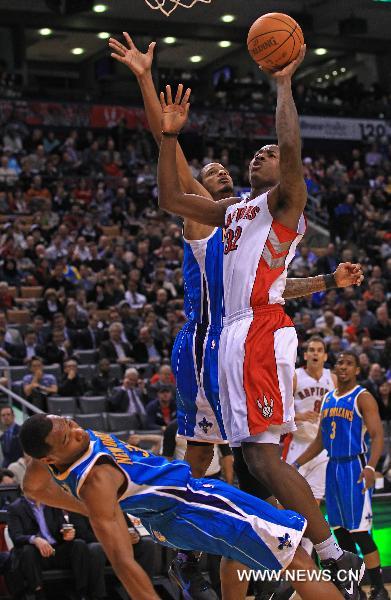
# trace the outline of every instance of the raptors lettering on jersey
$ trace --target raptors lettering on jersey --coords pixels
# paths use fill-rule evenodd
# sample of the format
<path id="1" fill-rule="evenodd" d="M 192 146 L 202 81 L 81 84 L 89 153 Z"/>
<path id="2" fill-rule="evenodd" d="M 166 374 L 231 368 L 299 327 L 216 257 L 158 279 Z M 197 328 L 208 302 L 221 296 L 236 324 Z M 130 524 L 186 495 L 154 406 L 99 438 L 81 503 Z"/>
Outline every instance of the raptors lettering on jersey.
<path id="1" fill-rule="evenodd" d="M 318 381 L 310 376 L 304 368 L 300 368 L 296 370 L 297 382 L 294 398 L 295 406 L 295 413 L 303 413 L 309 411 L 314 411 L 320 414 L 321 403 L 326 393 L 331 390 L 334 386 L 329 369 L 323 369 L 322 375 Z M 310 442 L 315 438 L 318 430 L 319 423 L 312 423 L 308 421 L 298 421 L 296 430 L 293 435 L 295 440 L 306 441 Z"/>

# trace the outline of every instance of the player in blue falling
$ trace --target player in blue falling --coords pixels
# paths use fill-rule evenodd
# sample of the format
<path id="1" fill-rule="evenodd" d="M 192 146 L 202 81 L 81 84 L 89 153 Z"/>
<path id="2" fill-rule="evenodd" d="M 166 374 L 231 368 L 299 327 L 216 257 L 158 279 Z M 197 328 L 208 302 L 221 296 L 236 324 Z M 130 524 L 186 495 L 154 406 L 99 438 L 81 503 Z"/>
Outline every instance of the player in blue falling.
<path id="1" fill-rule="evenodd" d="M 27 497 L 54 507 L 80 512 L 88 516 L 93 529 L 118 577 L 131 597 L 137 600 L 156 600 L 158 596 L 146 574 L 135 561 L 126 523 L 122 511 L 129 511 L 140 519 L 155 540 L 169 547 L 208 552 L 241 562 L 253 569 L 279 571 L 289 566 L 290 570 L 302 569 L 314 570 L 315 565 L 299 545 L 306 526 L 304 517 L 293 511 L 279 510 L 267 503 L 218 480 L 192 478 L 189 465 L 182 461 L 168 461 L 164 458 L 127 444 L 112 435 L 82 429 L 74 420 L 58 416 L 39 414 L 26 419 L 21 429 L 20 438 L 24 451 L 35 459 L 28 467 L 24 481 L 24 492 Z M 308 577 L 307 581 L 297 581 L 294 585 L 304 600 L 342 600 L 342 594 L 328 581 L 311 581 Z M 234 581 L 222 589 L 223 600 L 238 600 L 246 598 L 247 582 Z"/>

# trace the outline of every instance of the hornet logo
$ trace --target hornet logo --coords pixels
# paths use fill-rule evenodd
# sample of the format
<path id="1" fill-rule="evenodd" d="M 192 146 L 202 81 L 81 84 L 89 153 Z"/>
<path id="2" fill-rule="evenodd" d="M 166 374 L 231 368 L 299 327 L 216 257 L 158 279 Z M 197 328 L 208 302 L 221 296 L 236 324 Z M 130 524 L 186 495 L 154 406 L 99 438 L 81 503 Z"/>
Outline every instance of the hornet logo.
<path id="1" fill-rule="evenodd" d="M 256 400 L 258 408 L 261 410 L 263 416 L 268 419 L 269 419 L 273 416 L 274 401 L 271 397 L 269 402 L 264 394 L 263 399 L 263 404 L 259 398 Z"/>
<path id="2" fill-rule="evenodd" d="M 278 547 L 279 550 L 284 550 L 282 549 L 292 547 L 292 543 L 290 537 L 288 533 L 286 533 L 286 534 L 282 536 L 278 536 L 278 539 L 280 543 Z"/>
<path id="3" fill-rule="evenodd" d="M 204 432 L 206 434 L 208 433 L 208 429 L 213 427 L 213 424 L 210 422 L 204 417 L 203 417 L 202 421 L 199 422 L 198 425 Z"/>

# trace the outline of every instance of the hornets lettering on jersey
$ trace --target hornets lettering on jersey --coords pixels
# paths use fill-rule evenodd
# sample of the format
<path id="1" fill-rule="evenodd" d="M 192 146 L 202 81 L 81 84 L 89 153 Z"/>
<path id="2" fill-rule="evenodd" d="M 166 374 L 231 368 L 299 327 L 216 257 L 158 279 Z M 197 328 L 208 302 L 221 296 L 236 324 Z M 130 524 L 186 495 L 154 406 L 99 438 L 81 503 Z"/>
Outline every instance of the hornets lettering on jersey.
<path id="1" fill-rule="evenodd" d="M 63 473 L 59 472 L 52 464 L 49 468 L 55 481 L 77 497 L 91 470 L 98 461 L 112 461 L 125 475 L 126 486 L 119 500 L 120 508 L 140 518 L 144 526 L 156 540 L 170 547 L 220 554 L 243 563 L 254 569 L 269 569 L 278 571 L 290 564 L 306 527 L 306 519 L 294 511 L 278 510 L 269 504 L 220 481 L 211 479 L 192 479 L 188 463 L 176 460 L 169 462 L 164 458 L 126 444 L 112 435 L 87 430 L 90 440 L 87 451 Z"/>
<path id="2" fill-rule="evenodd" d="M 368 490 L 363 493 L 364 483 L 358 483 L 359 476 L 366 463 L 367 439 L 365 424 L 357 405 L 358 395 L 367 390 L 360 386 L 356 386 L 346 394 L 342 396 L 336 396 L 336 389 L 326 394 L 322 405 L 321 416 L 321 429 L 323 444 L 329 456 L 329 461 L 326 473 L 326 503 L 329 522 L 332 527 L 343 527 L 351 531 L 365 531 L 371 529 L 372 523 L 371 497 L 372 491 Z"/>
<path id="3" fill-rule="evenodd" d="M 171 361 L 176 383 L 178 434 L 189 439 L 217 443 L 226 439 L 220 407 L 218 380 L 218 354 L 223 314 L 223 230 L 217 227 L 208 238 L 197 240 L 184 240 L 183 276 L 184 280 L 184 305 L 187 322 L 177 336 L 173 348 Z"/>

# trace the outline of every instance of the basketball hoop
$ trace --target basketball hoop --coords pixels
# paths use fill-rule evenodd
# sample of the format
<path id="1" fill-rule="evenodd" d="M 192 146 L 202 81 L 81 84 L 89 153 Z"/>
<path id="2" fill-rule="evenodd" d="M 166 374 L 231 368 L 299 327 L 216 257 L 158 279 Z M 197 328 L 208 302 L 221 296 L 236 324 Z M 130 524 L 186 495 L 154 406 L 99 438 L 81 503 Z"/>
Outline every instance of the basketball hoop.
<path id="1" fill-rule="evenodd" d="M 197 2 L 200 2 L 208 4 L 211 3 L 211 0 L 144 0 L 150 8 L 154 10 L 160 10 L 164 15 L 168 17 L 178 6 L 188 9 L 192 8 Z"/>

